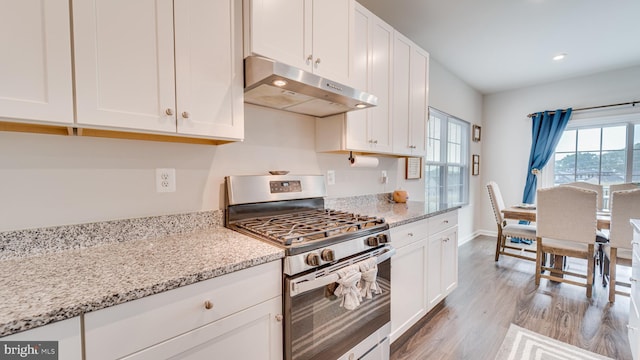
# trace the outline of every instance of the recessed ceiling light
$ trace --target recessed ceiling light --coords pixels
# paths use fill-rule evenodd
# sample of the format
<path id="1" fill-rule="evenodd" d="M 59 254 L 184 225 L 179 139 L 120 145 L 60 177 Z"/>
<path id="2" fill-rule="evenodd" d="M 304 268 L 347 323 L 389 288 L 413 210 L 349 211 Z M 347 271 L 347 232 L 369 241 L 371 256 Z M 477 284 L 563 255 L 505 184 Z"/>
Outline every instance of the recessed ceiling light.
<path id="1" fill-rule="evenodd" d="M 365 108 L 366 106 L 366 104 L 360 103 L 358 104 L 356 104 L 355 107 L 359 109 Z"/>
<path id="2" fill-rule="evenodd" d="M 566 58 L 567 54 L 565 53 L 561 53 L 553 57 L 553 60 L 556 61 L 560 61 Z"/>
<path id="3" fill-rule="evenodd" d="M 278 79 L 273 81 L 273 85 L 280 87 L 282 87 L 286 85 L 287 83 L 286 81 L 281 79 Z"/>

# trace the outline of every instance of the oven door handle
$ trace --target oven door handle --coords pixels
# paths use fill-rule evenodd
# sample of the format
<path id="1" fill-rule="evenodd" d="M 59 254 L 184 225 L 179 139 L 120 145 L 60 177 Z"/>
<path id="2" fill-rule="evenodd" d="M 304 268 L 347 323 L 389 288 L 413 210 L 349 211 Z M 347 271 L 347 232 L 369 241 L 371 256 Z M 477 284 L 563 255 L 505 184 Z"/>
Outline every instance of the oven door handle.
<path id="1" fill-rule="evenodd" d="M 323 287 L 339 280 L 338 272 L 334 272 L 314 279 L 314 273 L 290 281 L 289 292 L 289 296 L 293 297 L 311 290 Z M 395 248 L 387 247 L 385 252 L 377 256 L 377 263 L 379 264 L 391 258 L 396 252 Z"/>

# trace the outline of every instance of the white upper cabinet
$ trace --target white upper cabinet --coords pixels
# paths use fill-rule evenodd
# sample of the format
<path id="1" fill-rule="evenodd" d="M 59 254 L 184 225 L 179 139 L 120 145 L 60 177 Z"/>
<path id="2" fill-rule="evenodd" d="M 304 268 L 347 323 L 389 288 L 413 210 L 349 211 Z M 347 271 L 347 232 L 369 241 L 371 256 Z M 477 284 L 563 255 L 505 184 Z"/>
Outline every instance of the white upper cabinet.
<path id="1" fill-rule="evenodd" d="M 137 1 L 115 0 L 79 0 L 73 2 L 75 74 L 77 123 L 83 125 L 210 137 L 239 139 L 243 137 L 241 21 L 241 5 L 238 0 L 204 1 L 141 0 Z"/>
<path id="2" fill-rule="evenodd" d="M 345 84 L 350 84 L 349 63 L 349 32 L 351 24 L 350 8 L 353 0 L 245 0 L 245 56 L 258 55 L 270 58 Z"/>
<path id="3" fill-rule="evenodd" d="M 392 153 L 392 124 L 391 120 L 392 110 L 392 94 L 393 68 L 392 63 L 394 30 L 390 26 L 359 4 L 354 2 L 353 19 L 353 29 L 351 34 L 352 56 L 351 85 L 356 88 L 378 96 L 378 105 L 372 108 L 350 112 L 332 117 L 316 120 L 316 145 L 317 151 L 335 151 L 340 150 L 359 151 L 375 153 Z"/>
<path id="4" fill-rule="evenodd" d="M 72 90 L 69 4 L 68 0 L 10 1 L 0 1 L 0 45 L 2 52 L 0 59 L 0 117 L 14 119 L 62 123 L 73 123 L 73 94 Z"/>
<path id="5" fill-rule="evenodd" d="M 428 92 L 429 54 L 427 53 L 401 34 L 396 31 L 394 44 L 393 101 L 394 106 L 393 113 L 393 152 L 399 155 L 422 156 L 426 155 L 426 124 L 428 117 Z"/>

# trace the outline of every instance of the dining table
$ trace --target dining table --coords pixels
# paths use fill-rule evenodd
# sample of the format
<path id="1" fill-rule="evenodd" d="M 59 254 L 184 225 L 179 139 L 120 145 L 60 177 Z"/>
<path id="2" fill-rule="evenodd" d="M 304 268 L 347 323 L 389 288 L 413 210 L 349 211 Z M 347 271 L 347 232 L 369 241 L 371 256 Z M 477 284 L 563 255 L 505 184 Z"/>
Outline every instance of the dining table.
<path id="1" fill-rule="evenodd" d="M 510 207 L 509 207 L 502 210 L 503 216 L 506 219 L 527 221 L 534 222 L 536 221 L 536 210 L 534 206 L 521 206 L 515 205 Z M 608 211 L 599 211 L 596 213 L 597 223 L 597 228 L 601 230 L 610 228 L 611 216 Z"/>
<path id="2" fill-rule="evenodd" d="M 520 220 L 532 222 L 536 222 L 536 210 L 535 205 L 531 204 L 525 205 L 515 205 L 502 210 L 503 218 L 514 220 Z M 596 211 L 597 229 L 601 230 L 610 228 L 611 216 L 609 212 L 605 211 Z M 554 257 L 553 266 L 554 268 L 561 269 L 564 263 L 562 256 L 557 255 Z M 559 271 L 552 271 L 555 276 L 562 277 L 562 273 Z"/>

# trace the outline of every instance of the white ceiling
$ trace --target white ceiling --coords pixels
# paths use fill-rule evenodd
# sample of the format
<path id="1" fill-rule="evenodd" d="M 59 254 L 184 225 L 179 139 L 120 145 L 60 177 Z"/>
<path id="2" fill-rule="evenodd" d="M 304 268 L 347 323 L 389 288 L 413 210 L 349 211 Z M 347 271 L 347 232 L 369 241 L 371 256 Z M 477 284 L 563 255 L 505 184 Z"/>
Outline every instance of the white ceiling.
<path id="1" fill-rule="evenodd" d="M 357 0 L 363 5 L 429 52 L 433 58 L 474 88 L 484 94 L 488 94 L 590 74 L 640 65 L 640 0 Z M 560 62 L 552 62 L 552 57 L 559 53 L 568 53 L 566 59 Z"/>

